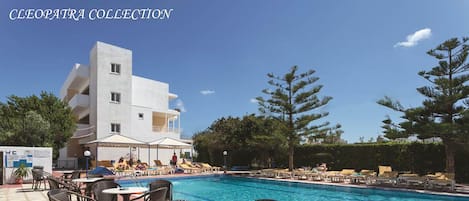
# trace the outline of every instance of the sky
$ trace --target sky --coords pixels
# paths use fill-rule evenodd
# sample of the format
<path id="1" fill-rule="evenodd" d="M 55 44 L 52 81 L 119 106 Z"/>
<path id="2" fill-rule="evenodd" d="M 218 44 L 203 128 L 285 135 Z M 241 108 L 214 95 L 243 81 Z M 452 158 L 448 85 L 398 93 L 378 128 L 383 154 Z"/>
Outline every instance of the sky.
<path id="1" fill-rule="evenodd" d="M 418 106 L 424 98 L 415 89 L 429 84 L 416 74 L 422 70 L 428 70 L 437 65 L 437 60 L 427 55 L 427 51 L 448 39 L 455 37 L 469 36 L 469 1 L 457 0 L 446 1 L 440 0 L 388 0 L 384 1 L 364 0 L 349 1 L 343 0 L 320 1 L 240 0 L 236 1 L 222 0 L 215 1 L 203 0 L 95 0 L 91 1 L 71 0 L 4 0 L 0 5 L 0 102 L 5 102 L 10 95 L 27 96 L 46 90 L 59 96 L 60 89 L 74 63 L 88 64 L 90 50 L 97 40 L 133 50 L 133 74 L 168 83 L 171 92 L 178 95 L 178 99 L 171 102 L 171 106 L 182 108 L 181 121 L 184 136 L 190 136 L 209 127 L 214 121 L 222 117 L 233 116 L 237 117 L 258 112 L 258 104 L 251 100 L 262 95 L 262 89 L 269 88 L 267 74 L 284 75 L 295 64 L 301 73 L 313 68 L 320 79 L 317 83 L 324 86 L 318 95 L 334 97 L 329 104 L 317 110 L 330 112 L 329 116 L 312 124 L 318 124 L 327 121 L 333 124 L 341 123 L 344 133 L 341 137 L 349 142 L 357 142 L 360 137 L 376 139 L 382 132 L 382 121 L 388 114 L 398 122 L 399 114 L 377 104 L 376 101 L 387 95 L 398 100 L 405 106 Z M 41 9 L 71 8 L 79 10 L 136 8 L 173 9 L 168 19 L 133 20 L 115 19 L 92 20 L 87 17 L 77 21 L 66 19 L 48 19 L 12 20 L 9 15 L 13 9 Z"/>

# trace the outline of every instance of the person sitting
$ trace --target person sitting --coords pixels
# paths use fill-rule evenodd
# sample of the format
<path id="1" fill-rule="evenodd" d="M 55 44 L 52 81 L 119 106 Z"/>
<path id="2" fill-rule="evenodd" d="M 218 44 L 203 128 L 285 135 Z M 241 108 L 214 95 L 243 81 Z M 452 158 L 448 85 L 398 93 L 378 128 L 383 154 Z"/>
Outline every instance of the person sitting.
<path id="1" fill-rule="evenodd" d="M 127 165 L 127 164 L 124 159 L 123 157 L 120 157 L 118 162 L 115 168 L 115 169 L 120 171 L 124 170 L 128 168 Z"/>
<path id="2" fill-rule="evenodd" d="M 316 166 L 318 167 L 313 168 L 313 171 L 316 172 L 326 172 L 327 170 L 327 165 L 326 163 L 322 163 L 319 165 Z"/>
<path id="3" fill-rule="evenodd" d="M 135 169 L 138 170 L 146 170 L 147 168 L 144 163 L 143 163 L 139 160 L 137 160 L 137 163 Z"/>

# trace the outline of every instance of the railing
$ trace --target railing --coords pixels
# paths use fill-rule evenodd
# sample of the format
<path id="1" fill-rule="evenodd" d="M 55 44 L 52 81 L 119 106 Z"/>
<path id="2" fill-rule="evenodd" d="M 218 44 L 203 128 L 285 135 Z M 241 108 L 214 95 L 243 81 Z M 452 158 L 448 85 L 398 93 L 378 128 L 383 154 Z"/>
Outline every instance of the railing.
<path id="1" fill-rule="evenodd" d="M 154 132 L 169 133 L 179 133 L 181 129 L 177 128 L 171 128 L 159 126 L 153 126 L 153 127 L 152 131 Z"/>

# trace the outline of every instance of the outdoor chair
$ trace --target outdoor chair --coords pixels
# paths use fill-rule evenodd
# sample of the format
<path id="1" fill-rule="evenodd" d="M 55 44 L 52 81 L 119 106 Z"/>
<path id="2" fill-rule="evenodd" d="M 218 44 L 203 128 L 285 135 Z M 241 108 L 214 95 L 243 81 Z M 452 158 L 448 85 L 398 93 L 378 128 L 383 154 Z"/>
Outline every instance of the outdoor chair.
<path id="1" fill-rule="evenodd" d="M 221 168 L 216 166 L 211 166 L 210 164 L 206 163 L 200 163 L 201 167 L 207 171 L 214 172 L 219 172 Z"/>
<path id="2" fill-rule="evenodd" d="M 161 187 L 156 189 L 155 189 L 148 192 L 138 197 L 131 199 L 131 201 L 134 201 L 139 200 L 144 197 L 144 201 L 166 201 L 166 194 L 168 190 L 168 188 L 166 187 Z"/>
<path id="3" fill-rule="evenodd" d="M 326 180 L 333 183 L 340 183 L 344 181 L 345 176 L 341 174 L 341 171 L 326 171 L 325 176 L 325 182 Z"/>
<path id="4" fill-rule="evenodd" d="M 342 169 L 339 174 L 343 176 L 343 181 L 348 180 L 350 184 L 351 183 L 352 183 L 351 181 L 353 176 L 358 174 L 355 171 L 355 169 Z"/>
<path id="5" fill-rule="evenodd" d="M 31 171 L 33 179 L 32 182 L 32 188 L 35 189 L 35 190 L 40 188 L 42 183 L 44 183 L 44 190 L 46 187 L 46 180 L 47 178 L 45 177 L 43 169 L 32 169 Z"/>
<path id="6" fill-rule="evenodd" d="M 49 199 L 49 201 L 72 201 L 71 197 L 72 195 L 76 196 L 78 201 L 82 200 L 85 201 L 96 201 L 96 200 L 92 198 L 75 192 L 66 190 L 67 189 L 52 189 L 54 190 L 50 190 L 47 194 Z"/>
<path id="7" fill-rule="evenodd" d="M 81 193 L 80 187 L 73 183 L 66 183 L 62 181 L 55 177 L 51 176 L 47 177 L 47 178 L 49 185 L 50 190 L 61 189 L 63 189 L 74 192 L 82 194 Z"/>
<path id="8" fill-rule="evenodd" d="M 377 177 L 372 178 L 373 181 L 369 182 L 369 184 L 377 184 L 379 185 L 386 184 L 384 185 L 389 184 L 395 186 L 397 183 L 398 172 L 396 171 L 392 171 L 392 170 L 391 166 L 379 166 L 379 173 Z"/>
<path id="9" fill-rule="evenodd" d="M 174 170 L 171 166 L 165 165 L 164 166 L 160 160 L 154 160 L 154 163 L 157 169 L 156 172 L 159 174 L 164 174 L 173 173 L 174 171 Z"/>
<path id="10" fill-rule="evenodd" d="M 79 177 L 80 179 L 81 171 L 76 170 L 72 172 L 70 176 L 70 177 L 62 179 L 64 180 L 64 181 L 69 183 L 72 182 L 73 179 L 78 179 Z"/>
<path id="11" fill-rule="evenodd" d="M 406 188 L 425 189 L 427 188 L 428 179 L 429 178 L 425 176 L 425 177 L 420 176 L 417 174 L 409 173 L 406 173 L 398 175 L 397 181 L 397 185 L 405 186 Z"/>
<path id="12" fill-rule="evenodd" d="M 172 197 L 173 191 L 172 193 L 173 188 L 173 184 L 170 181 L 166 180 L 157 180 L 150 183 L 149 186 L 150 191 L 163 187 L 165 187 L 167 188 L 166 195 L 166 199 L 167 201 L 171 201 L 173 199 Z"/>
<path id="13" fill-rule="evenodd" d="M 427 175 L 428 181 L 428 188 L 434 190 L 445 190 L 454 191 L 455 189 L 455 185 L 454 174 L 444 173 L 443 173 L 439 172 L 441 173 L 436 173 L 433 175 Z"/>
<path id="14" fill-rule="evenodd" d="M 94 183 L 91 188 L 92 188 L 92 192 L 93 196 L 96 200 L 103 201 L 117 201 L 117 195 L 115 194 L 108 194 L 101 192 L 105 189 L 114 188 L 119 187 L 119 185 L 113 181 L 109 180 L 99 180 Z"/>
<path id="15" fill-rule="evenodd" d="M 190 166 L 189 164 L 179 164 L 178 167 L 182 169 L 184 172 L 185 173 L 195 173 L 200 172 L 198 173 L 202 172 L 202 169 Z"/>

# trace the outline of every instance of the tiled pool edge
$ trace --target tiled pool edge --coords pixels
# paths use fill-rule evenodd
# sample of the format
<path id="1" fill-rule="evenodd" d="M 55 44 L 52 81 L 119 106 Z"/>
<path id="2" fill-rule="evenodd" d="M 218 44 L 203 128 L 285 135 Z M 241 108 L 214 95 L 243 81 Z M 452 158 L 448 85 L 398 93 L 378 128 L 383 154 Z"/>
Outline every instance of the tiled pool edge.
<path id="1" fill-rule="evenodd" d="M 469 198 L 469 194 L 457 193 L 442 192 L 423 190 L 414 189 L 398 188 L 392 188 L 381 186 L 375 186 L 357 185 L 341 183 L 337 183 L 321 182 L 305 180 L 283 179 L 267 178 L 259 177 L 255 177 L 239 175 L 229 175 L 235 177 L 236 177 L 256 179 L 263 180 L 283 182 L 298 183 L 304 184 L 319 185 L 323 185 L 339 187 L 346 187 L 362 189 L 372 189 L 390 191 L 396 191 L 416 193 L 423 194 L 431 195 L 448 196 L 460 197 L 465 198 Z"/>

